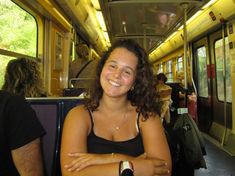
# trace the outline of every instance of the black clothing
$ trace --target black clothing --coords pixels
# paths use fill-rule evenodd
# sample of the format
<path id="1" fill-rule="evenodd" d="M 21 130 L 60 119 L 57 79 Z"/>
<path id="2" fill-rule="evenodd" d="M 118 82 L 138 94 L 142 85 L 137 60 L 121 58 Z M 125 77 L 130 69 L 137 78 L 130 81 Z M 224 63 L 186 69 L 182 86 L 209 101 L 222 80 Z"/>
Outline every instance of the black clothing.
<path id="1" fill-rule="evenodd" d="M 93 120 L 91 112 L 90 115 L 92 126 L 90 134 L 89 134 L 87 139 L 88 153 L 96 153 L 100 154 L 113 153 L 119 153 L 128 155 L 136 157 L 144 153 L 144 149 L 142 139 L 140 132 L 140 129 L 139 131 L 137 135 L 137 136 L 132 139 L 125 141 L 112 141 L 96 136 L 93 130 L 94 125 Z M 139 129 L 139 125 L 138 123 L 139 119 L 139 115 L 138 114 L 137 123 L 138 129 Z"/>
<path id="2" fill-rule="evenodd" d="M 0 91 L 0 176 L 18 176 L 19 174 L 15 166 L 14 167 L 13 159 L 11 155 L 11 150 L 13 150 L 21 147 L 41 136 L 44 135 L 45 132 L 42 126 L 36 116 L 36 114 L 34 111 L 26 101 L 24 97 L 13 95 L 4 91 Z"/>

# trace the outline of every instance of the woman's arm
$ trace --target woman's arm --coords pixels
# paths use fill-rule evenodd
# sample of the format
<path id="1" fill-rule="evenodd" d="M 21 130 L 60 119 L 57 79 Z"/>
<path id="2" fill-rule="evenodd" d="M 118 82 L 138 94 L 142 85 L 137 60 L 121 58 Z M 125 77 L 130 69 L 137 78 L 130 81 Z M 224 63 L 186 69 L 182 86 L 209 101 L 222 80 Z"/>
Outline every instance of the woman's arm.
<path id="1" fill-rule="evenodd" d="M 119 161 L 124 160 L 132 161 L 134 165 L 135 169 L 135 176 L 157 176 L 157 173 L 167 173 L 166 171 L 165 161 L 160 160 L 155 158 L 144 159 L 144 156 L 142 156 L 135 158 L 126 155 L 118 154 L 93 154 L 87 153 L 87 149 L 86 145 L 87 136 L 90 130 L 90 118 L 88 112 L 81 107 L 77 107 L 70 111 L 66 118 L 64 125 L 62 137 L 61 150 L 61 163 L 62 175 L 67 176 L 92 176 L 96 175 L 109 176 L 119 176 Z"/>
<path id="2" fill-rule="evenodd" d="M 102 154 L 91 154 L 87 153 L 87 137 L 91 127 L 89 113 L 83 106 L 79 106 L 72 109 L 68 114 L 66 118 L 64 123 L 62 135 L 61 150 L 61 165 L 62 175 L 67 176 L 92 176 L 96 175 L 109 176 L 118 176 L 118 168 L 120 158 L 127 159 L 131 159 L 123 155 L 118 155 L 106 154 L 100 155 Z M 71 163 L 73 166 L 73 168 L 70 167 Z M 85 168 L 83 164 L 87 165 Z M 78 162 L 82 160 L 83 162 Z M 82 163 L 82 166 L 79 165 Z"/>
<path id="3" fill-rule="evenodd" d="M 82 106 L 78 106 L 70 110 L 65 119 L 62 132 L 61 151 L 60 155 L 61 163 L 61 167 L 62 175 L 70 175 L 70 172 L 64 167 L 69 163 L 73 161 L 73 159 L 67 154 L 71 153 L 76 152 L 81 152 L 86 153 L 87 151 L 87 146 L 86 148 L 87 142 L 87 135 L 89 131 L 90 126 L 89 121 L 89 115 L 85 108 Z"/>
<path id="4" fill-rule="evenodd" d="M 145 151 L 147 158 L 157 158 L 165 161 L 166 163 L 167 169 L 169 170 L 169 174 L 167 175 L 170 175 L 172 166 L 170 152 L 168 144 L 164 131 L 163 127 L 161 123 L 160 118 L 154 117 L 150 117 L 149 119 L 145 121 L 140 123 L 141 133 L 142 134 Z"/>
<path id="5" fill-rule="evenodd" d="M 16 167 L 21 176 L 43 176 L 43 169 L 41 152 L 40 143 L 40 139 L 38 138 L 31 142 L 19 148 L 15 149 L 11 151 L 13 160 Z"/>

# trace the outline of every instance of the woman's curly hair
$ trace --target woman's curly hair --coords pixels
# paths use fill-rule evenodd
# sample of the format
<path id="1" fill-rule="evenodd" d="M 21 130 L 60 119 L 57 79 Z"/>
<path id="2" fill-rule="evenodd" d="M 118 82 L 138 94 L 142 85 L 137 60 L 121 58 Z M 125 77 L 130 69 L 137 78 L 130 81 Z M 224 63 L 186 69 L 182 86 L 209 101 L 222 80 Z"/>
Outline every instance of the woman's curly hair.
<path id="1" fill-rule="evenodd" d="M 21 57 L 23 58 L 12 59 L 14 60 L 9 61 L 8 66 L 7 64 L 5 75 L 5 80 L 2 89 L 9 92 L 26 97 L 37 97 L 46 96 L 46 94 L 44 90 L 43 89 L 41 76 L 40 72 L 40 68 L 38 64 L 35 60 L 27 58 Z"/>
<path id="2" fill-rule="evenodd" d="M 92 111 L 94 111 L 98 108 L 100 100 L 103 94 L 103 90 L 100 83 L 100 76 L 104 65 L 113 50 L 117 48 L 124 48 L 133 53 L 138 59 L 136 74 L 136 78 L 135 80 L 133 89 L 129 90 L 127 97 L 130 101 L 132 105 L 137 107 L 137 112 L 140 112 L 143 116 L 145 121 L 150 115 L 156 112 L 155 109 L 156 89 L 156 85 L 153 74 L 152 67 L 149 62 L 147 54 L 144 49 L 140 47 L 137 43 L 129 39 L 124 40 L 120 40 L 116 41 L 102 57 L 99 61 L 96 72 L 96 77 L 90 99 L 85 106 Z"/>

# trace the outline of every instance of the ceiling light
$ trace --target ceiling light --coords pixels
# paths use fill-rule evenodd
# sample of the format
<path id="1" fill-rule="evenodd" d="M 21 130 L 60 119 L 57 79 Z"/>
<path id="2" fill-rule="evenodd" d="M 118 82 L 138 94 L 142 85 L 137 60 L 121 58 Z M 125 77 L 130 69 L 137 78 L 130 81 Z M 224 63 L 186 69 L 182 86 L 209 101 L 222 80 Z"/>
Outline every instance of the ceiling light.
<path id="1" fill-rule="evenodd" d="M 205 9 L 210 6 L 218 0 L 210 0 L 209 2 L 202 7 L 202 9 Z"/>
<path id="2" fill-rule="evenodd" d="M 106 40 L 106 42 L 110 43 L 108 32 L 103 32 L 105 40 Z"/>
<path id="3" fill-rule="evenodd" d="M 100 10 L 100 7 L 99 0 L 91 0 L 93 6 L 96 10 Z"/>
<path id="4" fill-rule="evenodd" d="M 101 28 L 103 31 L 107 31 L 107 30 L 104 20 L 103 15 L 101 11 L 97 10 L 96 12 L 96 16 Z"/>

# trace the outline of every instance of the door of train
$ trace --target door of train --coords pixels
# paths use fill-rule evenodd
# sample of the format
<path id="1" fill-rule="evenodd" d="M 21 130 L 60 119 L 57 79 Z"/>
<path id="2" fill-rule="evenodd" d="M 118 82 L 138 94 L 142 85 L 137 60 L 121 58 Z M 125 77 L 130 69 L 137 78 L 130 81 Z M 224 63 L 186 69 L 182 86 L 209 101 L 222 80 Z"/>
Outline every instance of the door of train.
<path id="1" fill-rule="evenodd" d="M 211 61 L 209 55 L 209 50 L 208 39 L 209 38 L 205 37 L 194 43 L 193 42 L 194 72 L 194 77 L 198 95 L 197 97 L 198 121 L 199 127 L 204 131 L 208 131 L 211 125 L 213 120 L 212 112 L 212 100 L 211 102 L 212 94 L 212 86 L 211 77 L 213 77 L 210 72 Z"/>
<path id="2" fill-rule="evenodd" d="M 196 82 L 198 93 L 198 119 L 200 128 L 205 131 L 209 131 L 212 124 L 216 124 L 220 126 L 226 126 L 227 128 L 231 128 L 232 113 L 232 109 L 231 102 L 232 102 L 231 95 L 231 82 L 229 56 L 228 51 L 229 53 L 228 39 L 225 34 L 222 34 L 222 30 L 210 34 L 206 37 L 201 39 L 193 44 L 194 58 L 194 68 L 196 74 L 194 74 Z M 223 38 L 222 36 L 226 36 Z"/>

